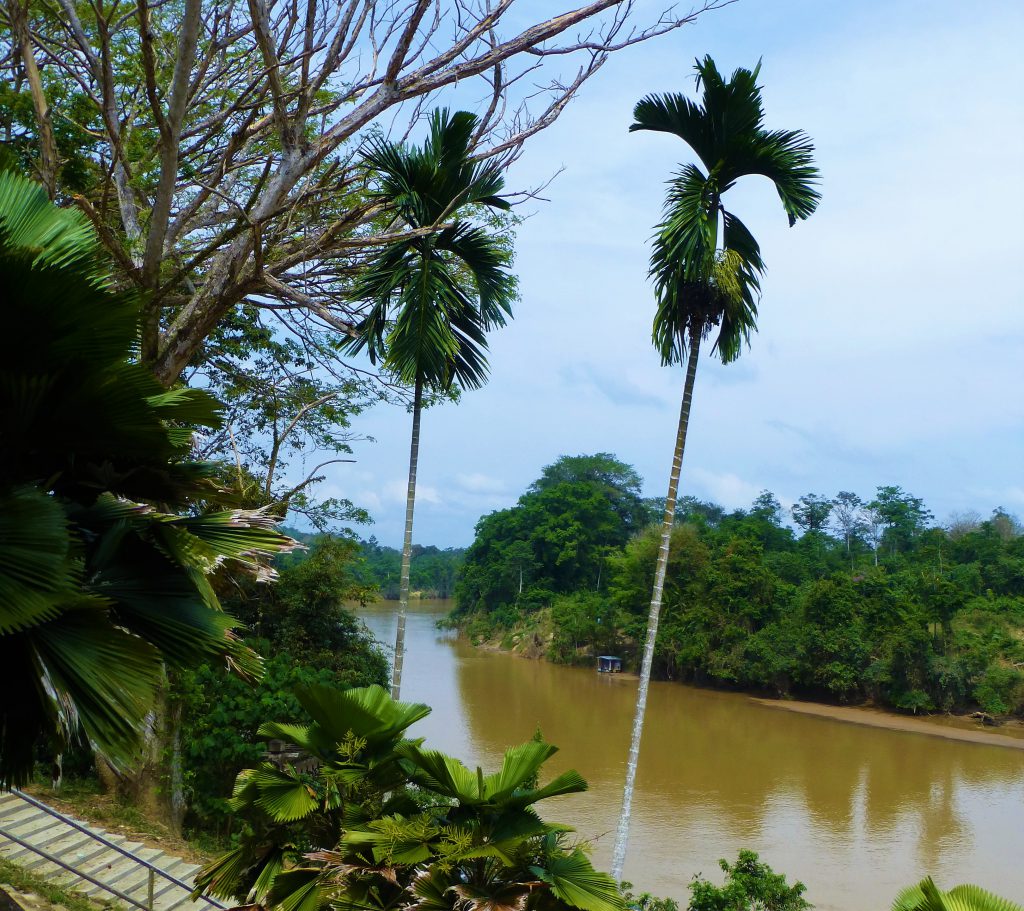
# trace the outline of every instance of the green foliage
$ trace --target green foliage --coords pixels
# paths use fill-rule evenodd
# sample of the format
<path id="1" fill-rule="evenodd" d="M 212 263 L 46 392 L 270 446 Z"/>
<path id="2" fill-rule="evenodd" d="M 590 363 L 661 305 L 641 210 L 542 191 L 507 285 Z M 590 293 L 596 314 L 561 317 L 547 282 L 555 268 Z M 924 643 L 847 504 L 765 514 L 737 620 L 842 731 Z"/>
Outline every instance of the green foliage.
<path id="1" fill-rule="evenodd" d="M 305 560 L 284 567 L 275 586 L 237 585 L 229 605 L 256 637 L 247 643 L 267 657 L 263 678 L 254 686 L 225 672 L 224 668 L 210 663 L 176 676 L 173 689 L 181 717 L 182 762 L 190 812 L 189 823 L 199 829 L 223 833 L 232 823 L 229 798 L 234 780 L 242 768 L 262 758 L 265 747 L 256 732 L 264 721 L 311 721 L 292 694 L 297 686 L 321 685 L 359 687 L 386 682 L 389 665 L 375 640 L 343 604 L 367 597 L 368 590 L 351 575 L 358 545 L 350 539 L 317 535 Z"/>
<path id="2" fill-rule="evenodd" d="M 117 763 L 131 760 L 165 666 L 180 668 L 213 659 L 225 660 L 249 676 L 259 676 L 259 659 L 230 632 L 238 623 L 223 611 L 208 577 L 223 565 L 269 579 L 266 557 L 294 543 L 273 530 L 275 520 L 266 514 L 235 508 L 206 513 L 208 503 L 225 499 L 215 480 L 217 466 L 191 459 L 192 427 L 218 427 L 218 403 L 202 390 L 162 388 L 135 360 L 139 299 L 133 294 L 114 291 L 106 282 L 92 229 L 79 213 L 51 206 L 41 188 L 12 173 L 0 174 L 0 280 L 12 322 L 0 340 L 0 424 L 8 444 L 0 447 L 0 681 L 5 696 L 0 714 L 0 783 L 6 786 L 27 780 L 37 744 L 44 743 L 57 753 L 81 735 Z"/>
<path id="3" fill-rule="evenodd" d="M 882 544 L 887 544 L 893 553 L 908 549 L 917 537 L 920 536 L 932 518 L 932 514 L 925 508 L 922 499 L 907 495 L 899 486 L 883 486 L 878 489 L 877 496 L 868 506 L 877 513 L 885 527 Z"/>
<path id="4" fill-rule="evenodd" d="M 699 876 L 690 884 L 691 896 L 687 911 L 804 911 L 813 907 L 802 897 L 807 888 L 800 882 L 788 886 L 784 874 L 776 874 L 767 864 L 760 862 L 756 853 L 744 850 L 740 852 L 737 862 L 731 866 L 724 858 L 718 862 L 726 875 L 726 882 L 721 886 L 717 886 Z"/>
<path id="5" fill-rule="evenodd" d="M 548 602 L 550 594 L 600 590 L 607 585 L 607 560 L 650 518 L 648 508 L 639 495 L 639 481 L 634 470 L 604 452 L 595 456 L 563 457 L 550 466 L 512 508 L 484 516 L 477 525 L 475 542 L 467 551 L 456 591 L 459 612 L 490 611 Z"/>
<path id="6" fill-rule="evenodd" d="M 372 588 L 359 581 L 355 575 L 358 545 L 353 539 L 321 535 L 310 545 L 306 559 L 284 566 L 276 585 L 236 587 L 230 602 L 234 613 L 250 628 L 255 636 L 270 641 L 275 652 L 284 651 L 300 663 L 343 673 L 352 669 L 347 665 L 347 650 L 358 636 L 361 626 L 343 605 L 347 602 L 365 602 L 373 596 Z"/>
<path id="7" fill-rule="evenodd" d="M 240 770 L 263 758 L 266 747 L 256 734 L 263 721 L 310 721 L 293 694 L 296 687 L 314 685 L 359 686 L 383 682 L 387 676 L 386 661 L 370 640 L 354 638 L 342 655 L 353 666 L 345 672 L 299 664 L 288 653 L 274 654 L 269 647 L 263 679 L 257 685 L 249 685 L 219 668 L 208 665 L 183 673 L 176 682 L 175 691 L 182 708 L 182 762 L 190 814 L 189 823 L 200 829 L 227 832 L 234 816 L 229 803 L 232 786 Z M 254 640 L 255 647 L 270 646 L 267 641 Z M 355 666 L 359 658 L 365 666 Z"/>
<path id="8" fill-rule="evenodd" d="M 410 579 L 411 590 L 419 593 L 422 597 L 447 599 L 453 596 L 456 580 L 463 563 L 465 548 L 440 548 L 413 544 L 411 552 Z M 354 571 L 358 579 L 365 584 L 374 586 L 382 598 L 394 600 L 398 598 L 401 563 L 401 554 L 399 550 L 381 545 L 372 535 L 369 540 L 361 543 L 359 550 L 360 560 Z"/>
<path id="9" fill-rule="evenodd" d="M 778 499 L 764 491 L 747 510 L 732 511 L 690 499 L 681 500 L 671 544 L 653 670 L 658 677 L 844 702 L 871 701 L 907 712 L 982 710 L 994 715 L 1024 712 L 1024 599 L 1021 578 L 1024 537 L 1014 534 L 1012 517 L 995 517 L 955 536 L 926 524 L 927 511 L 921 501 L 895 488 L 880 488 L 879 499 L 906 506 L 912 522 L 899 547 L 881 547 L 878 564 L 863 537 L 836 521 L 836 538 L 828 532 L 826 506 L 859 508 L 863 501 L 848 491 L 832 500 L 810 494 L 800 502 L 819 511 L 799 538 L 784 524 Z M 636 665 L 645 633 L 659 544 L 658 530 L 650 527 L 626 540 L 606 538 L 599 552 L 592 541 L 602 526 L 595 513 L 584 512 L 595 482 L 585 472 L 575 483 L 548 469 L 544 473 L 558 483 L 535 483 L 516 507 L 482 518 L 456 590 L 460 601 L 453 619 L 473 635 L 499 639 L 510 629 L 543 631 L 549 659 L 567 663 L 591 661 L 594 654 L 615 653 Z M 558 527 L 569 531 L 561 542 L 563 563 L 549 557 L 547 537 Z M 556 505 L 572 504 L 567 516 L 550 516 Z M 559 490 L 558 500 L 542 498 Z"/>
<path id="10" fill-rule="evenodd" d="M 920 883 L 903 890 L 894 901 L 891 911 L 1022 911 L 1023 906 L 973 885 L 960 885 L 946 892 L 939 889 L 929 876 Z"/>
<path id="11" fill-rule="evenodd" d="M 679 911 L 679 905 L 675 900 L 666 898 L 658 898 L 648 893 L 644 892 L 637 895 L 632 892 L 633 884 L 624 880 L 620 885 L 623 891 L 623 898 L 627 908 L 633 911 Z"/>
<path id="12" fill-rule="evenodd" d="M 516 281 L 508 270 L 509 251 L 482 226 L 471 220 L 472 210 L 509 209 L 509 204 L 499 196 L 504 184 L 499 165 L 472 160 L 470 152 L 478 118 L 464 110 L 451 114 L 444 108 L 430 115 L 430 135 L 421 149 L 374 138 L 365 147 L 365 160 L 376 185 L 370 194 L 398 221 L 415 233 L 382 246 L 357 279 L 352 297 L 370 302 L 353 338 L 344 343 L 345 350 L 356 352 L 365 349 L 373 363 L 380 363 L 403 382 L 445 394 L 455 387 L 467 389 L 481 386 L 486 377 L 486 330 L 504 325 L 516 295 Z"/>
<path id="13" fill-rule="evenodd" d="M 72 82 L 53 78 L 49 68 L 43 68 L 44 91 L 51 109 L 61 113 L 51 118 L 51 127 L 60 160 L 58 183 L 65 197 L 93 189 L 98 175 L 97 162 L 93 154 L 98 147 L 94 131 L 100 119 L 91 99 Z M 28 87 L 18 88 L 5 79 L 0 84 L 0 131 L 6 138 L 0 145 L 2 151 L 0 169 L 9 169 L 30 177 L 37 175 L 40 144 L 35 110 Z"/>
<path id="14" fill-rule="evenodd" d="M 791 509 L 794 520 L 804 531 L 823 532 L 826 527 L 833 508 L 833 503 L 829 498 L 814 494 L 807 494 L 800 497 Z"/>
<path id="15" fill-rule="evenodd" d="M 539 779 L 540 768 L 557 749 L 538 737 L 506 751 L 501 770 L 487 775 L 405 736 L 407 728 L 431 711 L 427 706 L 394 702 L 380 686 L 342 691 L 316 685 L 297 688 L 295 695 L 311 724 L 265 723 L 259 735 L 289 741 L 317 762 L 315 770 L 304 774 L 266 762 L 240 773 L 230 807 L 250 825 L 236 847 L 205 867 L 197 878 L 197 891 L 277 907 L 315 911 L 323 907 L 384 909 L 412 903 L 437 910 L 509 908 L 596 911 L 624 911 L 615 881 L 594 869 L 580 848 L 567 842 L 568 827 L 543 821 L 533 807 L 544 799 L 585 790 L 586 784 L 576 771 L 565 772 L 543 785 Z"/>
<path id="16" fill-rule="evenodd" d="M 551 618 L 554 629 L 554 637 L 549 647 L 549 658 L 562 663 L 572 663 L 583 658 L 587 661 L 594 652 L 616 654 L 619 636 L 613 612 L 609 608 L 608 599 L 596 592 L 579 592 L 569 595 L 560 595 L 553 598 L 551 606 Z"/>

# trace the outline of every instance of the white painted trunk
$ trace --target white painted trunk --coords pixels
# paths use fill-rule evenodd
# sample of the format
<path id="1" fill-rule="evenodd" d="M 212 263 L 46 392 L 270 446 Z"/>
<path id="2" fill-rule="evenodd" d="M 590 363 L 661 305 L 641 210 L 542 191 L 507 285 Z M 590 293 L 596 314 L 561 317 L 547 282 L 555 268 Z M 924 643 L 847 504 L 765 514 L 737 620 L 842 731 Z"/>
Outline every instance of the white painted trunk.
<path id="1" fill-rule="evenodd" d="M 400 696 L 401 683 L 404 660 L 406 619 L 410 592 L 410 579 L 412 536 L 415 499 L 421 412 L 422 406 L 422 382 L 418 377 L 415 388 L 407 495 L 407 504 L 400 579 L 400 593 L 391 692 L 392 698 L 398 700 Z"/>
<path id="2" fill-rule="evenodd" d="M 612 863 L 611 874 L 617 882 L 621 882 L 629 831 L 633 795 L 635 786 L 642 733 L 657 634 L 677 499 L 700 342 L 700 335 L 693 335 L 690 340 L 689 357 L 677 432 L 677 436 L 664 515 L 653 590 L 632 730 L 622 808 L 617 828 Z"/>

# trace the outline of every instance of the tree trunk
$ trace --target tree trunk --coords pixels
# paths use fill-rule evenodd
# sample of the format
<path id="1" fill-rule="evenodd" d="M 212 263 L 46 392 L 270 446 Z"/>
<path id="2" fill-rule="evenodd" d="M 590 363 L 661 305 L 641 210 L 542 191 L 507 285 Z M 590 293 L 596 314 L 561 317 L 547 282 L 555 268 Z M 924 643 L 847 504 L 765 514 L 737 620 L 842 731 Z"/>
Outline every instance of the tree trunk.
<path id="1" fill-rule="evenodd" d="M 170 743 L 168 794 L 168 819 L 172 833 L 177 836 L 181 835 L 187 809 L 184 785 L 184 771 L 181 744 L 182 705 L 180 700 L 174 700 L 168 708 L 166 718 L 168 739 Z"/>
<path id="2" fill-rule="evenodd" d="M 7 7 L 9 23 L 23 64 L 33 104 L 39 131 L 40 155 L 39 175 L 42 183 L 51 201 L 56 198 L 56 184 L 59 167 L 59 155 L 52 126 L 51 114 L 43 87 L 40 71 L 36 62 L 27 16 L 27 9 L 22 6 L 22 0 L 8 0 Z"/>
<path id="3" fill-rule="evenodd" d="M 423 383 L 421 378 L 417 377 L 414 396 L 413 419 L 408 480 L 406 518 L 401 567 L 399 605 L 391 693 L 393 699 L 399 700 L 404 659 L 405 628 L 409 598 L 413 519 L 414 513 Z"/>
<path id="4" fill-rule="evenodd" d="M 696 372 L 700 341 L 699 333 L 692 333 L 690 341 L 687 370 L 677 432 L 677 436 L 663 521 L 662 531 L 642 662 L 628 761 L 622 808 L 616 834 L 611 873 L 616 882 L 621 882 L 629 830 L 632 800 L 637 770 L 640 745 L 658 627 L 677 499 L 679 483 Z"/>

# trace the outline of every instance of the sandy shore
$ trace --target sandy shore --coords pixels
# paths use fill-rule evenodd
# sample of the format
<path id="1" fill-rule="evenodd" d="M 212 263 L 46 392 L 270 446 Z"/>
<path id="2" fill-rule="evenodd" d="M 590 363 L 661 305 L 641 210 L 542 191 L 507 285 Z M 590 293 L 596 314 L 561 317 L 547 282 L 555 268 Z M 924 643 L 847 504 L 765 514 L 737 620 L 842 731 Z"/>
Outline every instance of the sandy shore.
<path id="1" fill-rule="evenodd" d="M 921 734 L 966 742 L 991 745 L 1024 751 L 1024 728 L 1012 722 L 999 731 L 979 728 L 971 719 L 955 716 L 914 717 L 895 714 L 883 710 L 864 707 L 847 707 L 788 700 L 779 700 L 750 697 L 754 702 L 766 707 L 820 717 L 848 723 Z"/>
<path id="2" fill-rule="evenodd" d="M 996 728 L 986 728 L 970 717 L 959 715 L 912 716 L 895 713 L 884 709 L 867 706 L 837 706 L 823 703 L 767 698 L 736 692 L 737 696 L 766 707 L 850 723 L 896 731 L 915 733 L 963 742 L 991 745 L 1024 751 L 1024 722 L 1012 720 Z M 478 643 L 474 646 L 483 650 L 506 653 L 529 660 L 548 660 L 539 654 L 527 653 L 515 648 L 504 648 L 495 640 Z M 624 672 L 615 676 L 622 681 L 639 679 L 636 674 Z"/>

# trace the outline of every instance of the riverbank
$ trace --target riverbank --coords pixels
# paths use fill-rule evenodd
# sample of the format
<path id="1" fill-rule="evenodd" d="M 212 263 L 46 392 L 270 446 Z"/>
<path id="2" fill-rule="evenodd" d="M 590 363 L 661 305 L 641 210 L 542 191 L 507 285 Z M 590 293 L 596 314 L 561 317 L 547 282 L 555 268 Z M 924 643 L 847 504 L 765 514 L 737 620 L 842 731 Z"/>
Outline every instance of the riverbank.
<path id="1" fill-rule="evenodd" d="M 823 911 L 889 908 L 895 895 L 916 877 L 930 871 L 947 882 L 982 881 L 1008 895 L 1024 895 L 1024 866 L 1015 862 L 1023 852 L 1024 752 L 936 737 L 912 736 L 866 724 L 841 723 L 795 711 L 772 711 L 741 692 L 656 683 L 650 691 L 625 876 L 651 894 L 687 901 L 693 874 L 717 877 L 717 858 L 734 858 L 741 847 L 756 850 L 766 863 L 809 885 L 808 897 Z M 526 661 L 509 650 L 473 648 L 468 639 L 436 628 L 452 607 L 450 603 L 409 606 L 402 699 L 430 704 L 434 710 L 412 732 L 428 744 L 487 772 L 501 767 L 504 751 L 539 731 L 560 749 L 550 762 L 553 775 L 575 768 L 590 783 L 587 792 L 560 799 L 557 816 L 592 844 L 595 865 L 608 868 L 622 801 L 622 785 L 636 695 L 636 678 L 596 673 L 593 662 L 578 668 L 548 661 Z M 394 642 L 397 617 L 393 605 L 379 604 L 358 612 L 380 641 Z M 531 651 L 538 643 L 524 630 Z"/>
<path id="2" fill-rule="evenodd" d="M 914 733 L 956 741 L 1024 750 L 1024 721 L 1015 718 L 1006 720 L 997 727 L 987 726 L 968 715 L 942 714 L 910 716 L 869 705 L 843 706 L 805 700 L 768 698 L 738 691 L 739 696 L 761 706 L 852 724 L 908 733 Z M 509 653 L 525 659 L 557 664 L 547 657 L 545 637 L 539 630 L 506 632 L 503 637 L 475 641 L 463 631 L 458 631 L 477 648 Z M 684 683 L 678 685 L 698 690 L 707 688 Z M 638 679 L 635 674 L 623 673 L 622 679 Z"/>
<path id="3" fill-rule="evenodd" d="M 982 727 L 968 716 L 947 715 L 907 716 L 868 706 L 835 706 L 822 703 L 764 698 L 748 696 L 753 702 L 766 707 L 848 723 L 896 731 L 920 734 L 965 742 L 992 745 L 1024 751 L 1024 724 L 1015 720 L 1008 721 L 997 730 Z"/>

